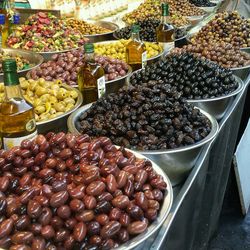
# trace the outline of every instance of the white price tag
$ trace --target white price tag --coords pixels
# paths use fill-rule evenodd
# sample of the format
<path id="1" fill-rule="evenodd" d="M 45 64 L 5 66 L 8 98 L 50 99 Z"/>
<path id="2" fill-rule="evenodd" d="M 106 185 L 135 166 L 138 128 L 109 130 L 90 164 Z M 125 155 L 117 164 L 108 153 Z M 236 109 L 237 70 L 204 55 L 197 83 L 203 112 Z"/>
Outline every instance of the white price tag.
<path id="1" fill-rule="evenodd" d="M 146 50 L 143 54 L 142 52 L 142 69 L 144 69 L 147 63 L 147 53 Z"/>
<path id="2" fill-rule="evenodd" d="M 98 94 L 98 98 L 100 98 L 105 94 L 106 90 L 105 80 L 105 76 L 102 77 L 101 77 L 97 80 Z"/>

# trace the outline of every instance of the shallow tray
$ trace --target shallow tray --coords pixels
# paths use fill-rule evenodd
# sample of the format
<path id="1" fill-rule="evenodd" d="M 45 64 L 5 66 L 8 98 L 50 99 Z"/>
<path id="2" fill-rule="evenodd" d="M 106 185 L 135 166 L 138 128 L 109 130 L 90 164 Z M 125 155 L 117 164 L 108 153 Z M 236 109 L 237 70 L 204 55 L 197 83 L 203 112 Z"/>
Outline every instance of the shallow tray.
<path id="1" fill-rule="evenodd" d="M 202 147 L 211 141 L 216 135 L 218 131 L 219 127 L 216 119 L 206 112 L 201 110 L 200 111 L 210 120 L 212 127 L 211 131 L 208 136 L 199 142 L 195 144 L 189 146 L 181 147 L 176 149 L 162 150 L 140 151 L 135 151 L 144 155 L 153 161 L 160 166 L 169 177 L 173 186 L 177 185 L 184 181 L 187 176 L 194 166 L 201 151 Z M 70 115 L 67 122 L 69 131 L 73 133 L 80 134 L 76 127 L 76 122 L 79 118 L 81 114 L 85 112 L 90 108 L 92 104 L 89 104 L 82 107 Z"/>
<path id="2" fill-rule="evenodd" d="M 27 73 L 28 72 L 33 69 L 39 66 L 43 63 L 43 57 L 38 54 L 37 53 L 25 50 L 14 49 L 10 48 L 2 48 L 1 50 L 9 54 L 10 55 L 14 56 L 18 55 L 24 58 L 25 59 L 27 59 L 30 63 L 34 65 L 34 66 L 24 70 L 18 71 L 18 76 L 20 77 L 24 77 Z M 0 73 L 0 82 L 3 82 L 3 73 Z"/>
<path id="3" fill-rule="evenodd" d="M 244 87 L 244 84 L 240 78 L 235 76 L 236 79 L 238 83 L 238 88 L 234 91 L 227 95 L 219 97 L 207 99 L 195 100 L 187 100 L 188 103 L 191 103 L 196 106 L 207 112 L 213 116 L 218 120 L 220 120 L 225 114 L 228 108 L 228 107 L 233 100 L 236 95 L 241 92 Z"/>

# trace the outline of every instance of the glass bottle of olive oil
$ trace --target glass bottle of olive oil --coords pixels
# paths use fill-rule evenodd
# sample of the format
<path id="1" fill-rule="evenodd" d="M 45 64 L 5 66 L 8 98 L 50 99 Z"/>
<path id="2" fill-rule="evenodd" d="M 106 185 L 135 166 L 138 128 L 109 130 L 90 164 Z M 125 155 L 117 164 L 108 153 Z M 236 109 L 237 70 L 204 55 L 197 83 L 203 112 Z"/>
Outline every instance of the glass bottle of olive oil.
<path id="1" fill-rule="evenodd" d="M 83 104 L 87 104 L 93 102 L 97 101 L 96 100 L 104 95 L 106 90 L 105 83 L 105 74 L 104 70 L 100 65 L 95 62 L 94 51 L 94 46 L 92 43 L 88 43 L 84 45 L 85 55 L 85 60 L 84 64 L 80 69 L 78 73 L 78 77 L 77 82 L 78 82 L 78 86 L 83 95 Z"/>
<path id="2" fill-rule="evenodd" d="M 160 25 L 158 26 L 156 30 L 157 38 L 157 42 L 161 44 L 163 47 L 165 52 L 170 50 L 170 49 L 174 47 L 174 27 L 171 23 L 169 19 L 169 7 L 167 3 L 162 3 L 162 16 Z"/>
<path id="3" fill-rule="evenodd" d="M 0 14 L 0 30 L 1 28 L 0 33 L 0 48 L 6 48 L 6 44 L 8 37 L 9 34 L 8 29 L 6 26 L 6 19 L 4 14 Z"/>
<path id="4" fill-rule="evenodd" d="M 4 60 L 2 66 L 4 74 L 4 85 L 5 97 L 4 101 L 0 104 L 0 131 L 3 143 L 4 149 L 9 149 L 15 146 L 20 145 L 21 141 L 25 139 L 33 139 L 37 134 L 36 124 L 35 119 L 33 106 L 25 100 L 21 92 L 21 88 L 19 83 L 19 79 L 17 73 L 17 68 L 16 61 L 12 59 Z"/>
<path id="5" fill-rule="evenodd" d="M 146 63 L 147 56 L 146 47 L 144 43 L 140 40 L 139 31 L 140 33 L 140 26 L 138 25 L 133 25 L 132 27 L 132 31 L 131 40 L 126 46 L 126 60 L 128 64 L 132 67 L 133 71 L 140 69 L 145 67 Z"/>

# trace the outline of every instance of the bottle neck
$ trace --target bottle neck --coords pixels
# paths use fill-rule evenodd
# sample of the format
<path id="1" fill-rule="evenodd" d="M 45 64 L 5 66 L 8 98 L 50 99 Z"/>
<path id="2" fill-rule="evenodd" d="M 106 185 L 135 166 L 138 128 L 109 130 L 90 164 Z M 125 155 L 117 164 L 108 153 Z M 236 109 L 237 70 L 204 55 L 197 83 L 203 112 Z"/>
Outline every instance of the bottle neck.
<path id="1" fill-rule="evenodd" d="M 139 32 L 135 33 L 132 32 L 131 39 L 134 41 L 140 41 L 140 39 Z"/>
<path id="2" fill-rule="evenodd" d="M 11 99 L 18 98 L 23 99 L 23 96 L 21 90 L 20 85 L 13 85 L 9 86 L 5 86 L 5 99 L 6 101 Z"/>
<path id="3" fill-rule="evenodd" d="M 88 63 L 94 63 L 95 62 L 94 53 L 85 53 L 85 61 Z"/>

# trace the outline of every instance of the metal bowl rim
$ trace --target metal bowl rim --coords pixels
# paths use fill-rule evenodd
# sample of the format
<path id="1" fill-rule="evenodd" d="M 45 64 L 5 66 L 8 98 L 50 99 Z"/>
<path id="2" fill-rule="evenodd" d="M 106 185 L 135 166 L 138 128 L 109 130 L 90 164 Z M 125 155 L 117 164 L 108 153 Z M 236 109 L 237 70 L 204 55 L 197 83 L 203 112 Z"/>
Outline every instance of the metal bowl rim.
<path id="1" fill-rule="evenodd" d="M 232 92 L 226 95 L 218 97 L 213 98 L 201 99 L 196 99 L 198 100 L 192 99 L 187 99 L 186 101 L 189 103 L 196 103 L 200 102 L 198 103 L 211 102 L 218 101 L 229 98 L 236 95 L 241 92 L 244 87 L 244 84 L 242 80 L 238 77 L 234 75 L 234 76 L 236 79 L 238 83 L 238 85 L 237 89 L 236 89 Z"/>
<path id="2" fill-rule="evenodd" d="M 40 52 L 34 52 L 37 53 L 43 56 L 43 55 L 58 54 L 65 53 L 80 49 L 82 47 L 77 47 L 75 48 L 68 49 L 66 50 L 58 51 L 54 51 Z M 31 51 L 33 52 L 32 49 Z"/>
<path id="3" fill-rule="evenodd" d="M 219 126 L 217 120 L 211 115 L 205 111 L 197 107 L 194 107 L 197 109 L 210 120 L 211 126 L 211 130 L 210 132 L 205 138 L 198 142 L 194 144 L 180 147 L 175 149 L 168 149 L 152 150 L 142 151 L 134 149 L 131 149 L 134 151 L 140 154 L 147 155 L 156 155 L 165 154 L 178 153 L 191 150 L 202 146 L 213 139 L 216 135 L 219 130 Z M 67 123 L 69 130 L 73 130 L 70 132 L 75 132 L 79 134 L 81 133 L 77 130 L 77 129 L 74 122 L 78 116 L 79 117 L 83 112 L 85 112 L 91 107 L 93 103 L 91 103 L 83 106 L 74 112 L 70 115 L 67 121 Z M 73 128 L 72 126 L 73 123 Z"/>
<path id="4" fill-rule="evenodd" d="M 93 21 L 93 23 L 98 22 L 102 23 L 111 24 L 116 27 L 115 28 L 115 29 L 105 33 L 96 34 L 92 35 L 84 35 L 84 37 L 88 38 L 92 38 L 100 36 L 109 35 L 114 33 L 115 32 L 119 29 L 119 26 L 116 24 L 112 22 L 104 21 Z M 91 23 L 90 21 L 87 22 Z"/>
<path id="5" fill-rule="evenodd" d="M 161 208 L 156 220 L 151 223 L 145 232 L 138 235 L 127 242 L 118 246 L 117 250 L 129 250 L 136 247 L 148 238 L 160 228 L 160 227 L 164 222 L 169 214 L 172 207 L 173 201 L 173 191 L 172 186 L 170 180 L 165 172 L 153 161 L 149 159 L 145 156 L 133 150 L 127 149 L 128 148 L 125 149 L 131 152 L 138 158 L 144 159 L 148 159 L 152 164 L 154 170 L 164 178 L 164 180 L 167 184 L 167 189 L 164 194 L 164 199 Z M 161 218 L 159 215 L 162 214 Z"/>
<path id="6" fill-rule="evenodd" d="M 207 13 L 203 15 L 187 16 L 184 16 L 185 18 L 190 19 L 196 21 L 194 20 L 199 20 L 204 18 L 205 17 Z"/>
<path id="7" fill-rule="evenodd" d="M 105 41 L 95 43 L 95 45 L 103 44 L 112 43 L 118 42 L 120 40 L 127 40 L 129 39 L 119 39 L 119 40 L 115 40 Z M 164 53 L 164 51 L 162 47 L 161 46 L 162 51 L 157 55 L 153 57 L 149 58 L 148 57 L 146 61 L 150 61 L 161 57 Z M 148 43 L 152 43 L 157 44 L 157 42 L 146 42 Z"/>
<path id="8" fill-rule="evenodd" d="M 37 64 L 34 66 L 27 69 L 24 69 L 16 72 L 19 74 L 19 73 L 23 73 L 28 72 L 36 68 L 37 67 L 38 67 L 44 62 L 44 58 L 39 54 L 35 52 L 27 50 L 18 49 L 6 48 L 2 48 L 1 50 L 13 52 L 17 52 L 17 54 L 20 53 L 30 54 L 32 55 L 33 53 L 33 57 L 38 59 L 38 64 Z M 4 74 L 2 73 L 0 73 L 0 76 Z"/>
<path id="9" fill-rule="evenodd" d="M 81 105 L 83 101 L 83 97 L 80 91 L 79 90 L 72 87 L 68 85 L 64 84 L 60 85 L 64 87 L 64 88 L 77 91 L 78 95 L 77 101 L 73 109 L 70 110 L 61 115 L 56 117 L 52 119 L 46 120 L 47 121 L 36 122 L 37 126 L 46 124 L 57 120 L 71 114 L 72 113 L 78 109 Z"/>

